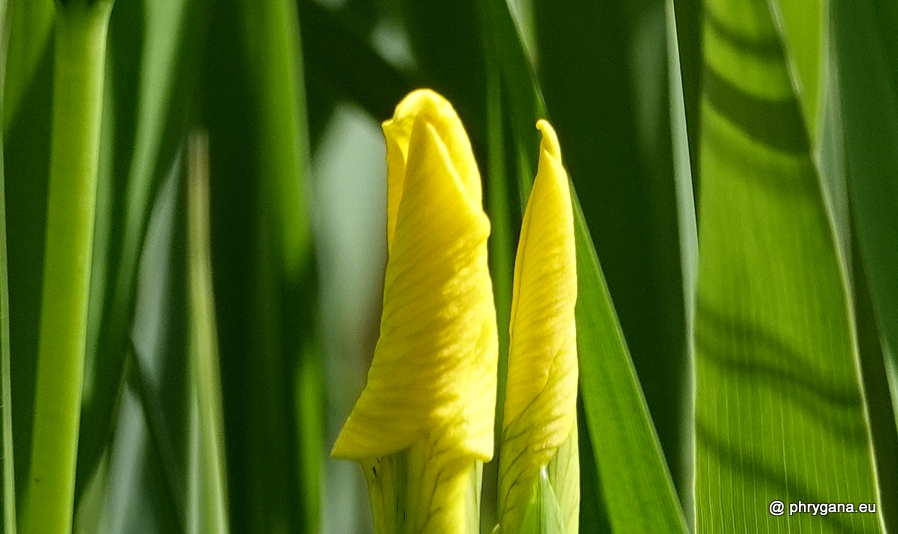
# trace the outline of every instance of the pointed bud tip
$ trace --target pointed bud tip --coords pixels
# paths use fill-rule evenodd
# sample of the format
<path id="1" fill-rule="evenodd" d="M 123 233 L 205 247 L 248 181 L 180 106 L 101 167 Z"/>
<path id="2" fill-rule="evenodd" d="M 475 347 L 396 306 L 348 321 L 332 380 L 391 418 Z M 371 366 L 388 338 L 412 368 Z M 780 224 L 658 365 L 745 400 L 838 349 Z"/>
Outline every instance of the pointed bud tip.
<path id="1" fill-rule="evenodd" d="M 561 161 L 561 151 L 556 132 L 549 122 L 543 118 L 537 121 L 536 126 L 542 134 L 541 150 L 546 152 L 560 161 Z"/>

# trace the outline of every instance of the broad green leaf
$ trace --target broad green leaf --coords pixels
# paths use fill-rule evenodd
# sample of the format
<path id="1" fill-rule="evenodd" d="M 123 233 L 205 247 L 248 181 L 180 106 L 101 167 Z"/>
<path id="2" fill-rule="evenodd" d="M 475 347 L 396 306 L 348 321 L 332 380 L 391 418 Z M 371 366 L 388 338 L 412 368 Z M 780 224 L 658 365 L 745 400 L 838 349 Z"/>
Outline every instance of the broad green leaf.
<path id="1" fill-rule="evenodd" d="M 700 252 L 696 314 L 696 532 L 732 532 L 734 528 L 770 532 L 813 530 L 817 532 L 882 532 L 880 515 L 790 513 L 790 507 L 801 503 L 877 503 L 878 493 L 857 359 L 855 332 L 842 265 L 802 116 L 802 102 L 795 93 L 784 53 L 767 4 L 762 0 L 716 1 L 707 4 L 705 15 L 705 68 L 701 132 Z M 786 512 L 781 518 L 769 511 L 779 500 Z"/>
<path id="2" fill-rule="evenodd" d="M 793 89 L 799 102 L 810 142 L 812 147 L 817 145 L 821 125 L 824 81 L 823 75 L 826 65 L 828 46 L 828 20 L 825 0 L 768 0 L 767 4 L 786 53 L 786 67 L 793 81 Z"/>

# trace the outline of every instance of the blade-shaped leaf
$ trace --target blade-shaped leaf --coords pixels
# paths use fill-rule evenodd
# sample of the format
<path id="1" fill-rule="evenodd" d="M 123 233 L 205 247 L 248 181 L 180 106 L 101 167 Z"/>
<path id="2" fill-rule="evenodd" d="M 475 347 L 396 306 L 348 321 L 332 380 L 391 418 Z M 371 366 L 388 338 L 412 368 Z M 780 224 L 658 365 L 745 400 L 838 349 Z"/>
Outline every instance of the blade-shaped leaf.
<path id="1" fill-rule="evenodd" d="M 10 1 L 3 10 L 4 32 L 8 32 L 8 37 L 4 36 L 6 48 L 5 55 L 5 69 L 3 103 L 4 111 L 2 121 L 3 132 L 8 134 L 11 123 L 19 114 L 23 101 L 39 73 L 42 58 L 49 48 L 54 16 L 54 4 L 52 0 L 35 0 L 31 1 Z"/>
<path id="2" fill-rule="evenodd" d="M 898 277 L 895 273 L 898 265 L 898 41 L 895 30 L 898 25 L 898 4 L 889 1 L 866 0 L 850 5 L 833 1 L 833 21 L 844 116 L 850 186 L 858 236 L 878 321 L 886 342 L 886 356 L 891 378 L 892 404 L 898 417 Z"/>
<path id="3" fill-rule="evenodd" d="M 151 2 L 124 2 L 113 11 L 110 27 L 110 55 L 111 87 L 106 99 L 112 117 L 107 124 L 115 130 L 109 136 L 108 159 L 101 182 L 101 194 L 109 195 L 104 212 L 98 213 L 98 230 L 95 241 L 95 255 L 101 255 L 102 272 L 98 269 L 92 276 L 93 303 L 85 376 L 85 389 L 76 490 L 79 494 L 91 476 L 112 436 L 124 383 L 126 355 L 130 349 L 130 337 L 134 321 L 139 265 L 154 202 L 163 182 L 175 166 L 186 135 L 190 101 L 194 92 L 201 39 L 205 34 L 205 0 L 180 0 L 167 5 Z"/>
<path id="4" fill-rule="evenodd" d="M 824 64 L 827 58 L 826 26 L 827 20 L 824 0 L 768 0 L 767 4 L 786 51 L 786 66 L 793 80 L 793 89 L 800 105 L 812 147 L 816 145 L 821 124 L 821 111 Z"/>
<path id="5" fill-rule="evenodd" d="M 190 415 L 190 449 L 189 500 L 187 530 L 192 533 L 228 534 L 227 499 L 220 387 L 209 239 L 208 142 L 205 136 L 198 134 L 191 138 L 189 150 L 188 225 L 188 260 L 190 303 L 190 385 L 189 389 Z"/>
<path id="6" fill-rule="evenodd" d="M 878 514 L 790 514 L 798 503 L 877 503 L 878 494 L 857 359 L 855 331 L 839 254 L 814 163 L 800 100 L 794 92 L 784 53 L 767 4 L 762 0 L 713 1 L 705 8 L 705 72 L 702 113 L 699 277 L 696 313 L 696 519 L 698 532 L 732 532 L 734 528 L 772 532 L 810 528 L 816 532 L 882 532 Z M 791 512 L 778 518 L 777 504 Z"/>
<path id="7" fill-rule="evenodd" d="M 621 332 L 595 251 L 577 201 L 575 207 L 575 222 L 577 235 L 578 287 L 577 321 L 581 392 L 601 487 L 609 521 L 614 531 L 633 533 L 688 532 L 685 521 L 634 369 Z"/>
<path id="8" fill-rule="evenodd" d="M 208 49 L 205 57 L 202 104 L 210 140 L 212 247 L 224 410 L 232 531 L 270 531 L 283 524 L 287 530 L 314 532 L 318 527 L 321 415 L 316 398 L 321 393 L 321 365 L 315 347 L 315 276 L 310 244 L 306 181 L 307 155 L 306 120 L 296 3 L 284 0 L 263 3 L 240 1 L 235 9 L 210 9 Z"/>
<path id="9" fill-rule="evenodd" d="M 12 426 L 11 361 L 9 319 L 9 298 L 6 227 L 6 205 L 2 147 L 3 133 L 0 129 L 0 462 L 0 526 L 3 532 L 16 533 L 16 501 Z M 3 102 L 6 52 L 5 47 L 0 42 L 0 102 Z M 0 5 L 0 18 L 5 18 L 7 5 L 3 1 Z M 2 123 L 3 107 L 0 105 L 0 123 Z"/>
<path id="10" fill-rule="evenodd" d="M 17 493 L 21 503 L 26 485 L 30 457 L 42 278 L 45 234 L 49 166 L 53 68 L 53 46 L 45 46 L 30 80 L 20 99 L 17 112 L 12 116 L 4 110 L 4 183 L 6 199 L 12 199 L 5 207 L 8 250 L 16 252 L 7 257 L 10 315 L 11 376 L 16 379 L 11 401 L 15 408 L 12 414 Z M 15 41 L 15 25 L 10 26 L 9 40 Z M 6 78 L 13 75 L 7 64 Z M 30 28 L 24 27 L 20 31 L 30 32 Z"/>

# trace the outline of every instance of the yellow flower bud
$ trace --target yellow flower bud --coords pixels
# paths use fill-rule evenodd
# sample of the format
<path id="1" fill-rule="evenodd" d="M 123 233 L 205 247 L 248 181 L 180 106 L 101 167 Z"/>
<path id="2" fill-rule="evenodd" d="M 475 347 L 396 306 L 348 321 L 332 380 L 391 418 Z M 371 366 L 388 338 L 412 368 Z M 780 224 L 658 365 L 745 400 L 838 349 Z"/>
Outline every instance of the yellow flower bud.
<path id="1" fill-rule="evenodd" d="M 397 106 L 394 117 L 382 124 L 387 144 L 388 184 L 387 231 L 389 255 L 386 270 L 380 334 L 366 386 L 334 445 L 333 456 L 359 461 L 366 473 L 377 532 L 452 533 L 471 529 L 470 493 L 479 491 L 479 463 L 492 458 L 497 365 L 497 336 L 494 303 L 487 262 L 488 220 L 482 208 L 480 177 L 465 130 L 451 105 L 432 90 L 415 90 Z"/>
<path id="2" fill-rule="evenodd" d="M 577 281 L 573 212 L 567 174 L 562 164 L 561 153 L 556 134 L 548 122 L 541 120 L 536 125 L 543 133 L 538 170 L 524 216 L 515 265 L 507 381 L 502 442 L 500 452 L 499 515 L 501 533 L 518 534 L 532 504 L 544 497 L 546 482 L 550 487 L 559 507 L 546 507 L 560 510 L 560 521 L 567 534 L 576 533 L 579 510 L 579 463 L 577 455 L 576 404 L 578 377 L 575 312 Z"/>

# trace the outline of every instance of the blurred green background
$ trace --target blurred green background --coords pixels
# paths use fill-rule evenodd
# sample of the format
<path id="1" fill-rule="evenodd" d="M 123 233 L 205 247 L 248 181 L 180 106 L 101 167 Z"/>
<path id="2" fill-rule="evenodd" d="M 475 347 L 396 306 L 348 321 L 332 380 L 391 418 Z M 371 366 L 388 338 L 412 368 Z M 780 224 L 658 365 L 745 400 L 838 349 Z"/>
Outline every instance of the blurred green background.
<path id="1" fill-rule="evenodd" d="M 551 0 L 115 0 L 110 23 L 74 525 L 75 532 L 217 532 L 223 523 L 233 532 L 370 532 L 372 522 L 359 466 L 328 458 L 329 449 L 362 388 L 377 336 L 385 260 L 386 169 L 380 124 L 409 90 L 429 86 L 450 99 L 468 130 L 483 177 L 502 352 L 507 346 L 512 260 L 537 155 L 536 118 L 548 117 L 555 127 L 577 196 L 582 493 L 581 532 L 771 532 L 818 527 L 822 533 L 898 531 L 898 270 L 898 5 L 888 0 L 827 1 Z M 11 532 L 10 511 L 22 509 L 31 443 L 52 106 L 54 5 L 51 0 L 4 0 L 2 133 L 5 224 L 4 359 L 4 532 Z M 198 252 L 188 245 L 188 145 L 207 135 L 212 286 L 196 294 L 187 274 Z M 765 509 L 771 495 L 784 501 L 879 503 L 877 515 L 775 518 Z M 193 314 L 202 301 L 214 304 L 214 319 L 199 323 L 217 340 L 217 351 L 201 357 L 192 352 Z M 495 466 L 485 470 L 483 531 L 491 532 L 495 514 Z M 215 360 L 218 393 L 204 396 L 196 364 Z M 196 431 L 203 406 L 212 406 L 224 432 Z M 216 446 L 225 452 L 222 470 L 198 468 Z M 818 458 L 819 462 L 776 463 L 766 446 L 794 457 Z M 208 500 L 217 484 L 226 493 Z"/>

